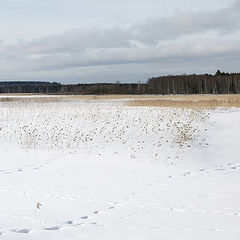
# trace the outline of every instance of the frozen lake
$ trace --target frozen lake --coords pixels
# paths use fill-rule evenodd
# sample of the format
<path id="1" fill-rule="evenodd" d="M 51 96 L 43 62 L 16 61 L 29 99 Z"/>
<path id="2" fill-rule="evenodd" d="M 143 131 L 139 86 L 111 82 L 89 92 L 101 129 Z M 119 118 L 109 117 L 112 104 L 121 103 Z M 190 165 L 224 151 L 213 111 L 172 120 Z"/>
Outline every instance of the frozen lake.
<path id="1" fill-rule="evenodd" d="M 240 219 L 240 109 L 193 110 L 189 109 L 152 107 L 126 106 L 126 100 L 100 100 L 68 99 L 66 96 L 58 101 L 31 101 L 29 96 L 27 101 L 4 101 L 0 102 L 0 222 L 0 239 L 8 240 L 29 239 L 37 240 L 98 239 L 150 240 L 197 239 L 236 240 L 240 235 L 239 223 Z"/>

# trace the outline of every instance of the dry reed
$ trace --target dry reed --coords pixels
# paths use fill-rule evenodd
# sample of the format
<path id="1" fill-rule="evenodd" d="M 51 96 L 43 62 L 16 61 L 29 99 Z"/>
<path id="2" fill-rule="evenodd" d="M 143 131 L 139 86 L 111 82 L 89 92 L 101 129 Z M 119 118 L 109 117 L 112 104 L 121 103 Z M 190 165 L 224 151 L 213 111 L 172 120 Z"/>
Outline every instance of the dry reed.
<path id="1" fill-rule="evenodd" d="M 227 107 L 225 108 L 234 107 L 240 107 L 240 95 L 50 95 L 33 95 L 29 97 L 32 94 L 21 94 L 23 95 L 13 94 L 10 95 L 6 94 L 2 94 L 0 97 L 0 102 L 22 101 L 49 102 L 56 102 L 78 100 L 112 100 L 110 99 L 128 100 L 126 105 L 130 106 L 169 107 L 181 108 L 200 109 L 215 109 L 218 107 Z"/>
<path id="2" fill-rule="evenodd" d="M 129 101 L 128 104 L 130 106 L 139 106 L 160 107 L 170 107 L 179 108 L 200 109 L 215 109 L 219 107 L 229 108 L 234 107 L 240 107 L 240 95 L 177 95 L 175 96 L 165 96 L 159 97 L 155 99 L 140 99 Z"/>

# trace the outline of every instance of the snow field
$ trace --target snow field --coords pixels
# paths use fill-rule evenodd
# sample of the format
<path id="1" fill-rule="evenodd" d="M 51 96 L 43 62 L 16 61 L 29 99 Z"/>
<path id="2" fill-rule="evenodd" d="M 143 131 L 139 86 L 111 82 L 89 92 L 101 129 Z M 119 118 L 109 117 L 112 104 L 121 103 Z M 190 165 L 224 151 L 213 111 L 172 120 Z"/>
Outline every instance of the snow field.
<path id="1" fill-rule="evenodd" d="M 92 101 L 73 99 L 71 101 L 45 102 L 24 101 L 18 102 L 0 102 L 0 147 L 1 155 L 0 178 L 0 238 L 9 239 L 174 239 L 237 239 L 240 213 L 240 190 L 238 186 L 240 163 L 238 159 L 240 138 L 239 129 L 240 114 L 238 110 L 198 111 L 168 108 L 126 106 L 123 100 L 100 100 Z M 37 203 L 41 203 L 40 210 L 36 207 Z"/>

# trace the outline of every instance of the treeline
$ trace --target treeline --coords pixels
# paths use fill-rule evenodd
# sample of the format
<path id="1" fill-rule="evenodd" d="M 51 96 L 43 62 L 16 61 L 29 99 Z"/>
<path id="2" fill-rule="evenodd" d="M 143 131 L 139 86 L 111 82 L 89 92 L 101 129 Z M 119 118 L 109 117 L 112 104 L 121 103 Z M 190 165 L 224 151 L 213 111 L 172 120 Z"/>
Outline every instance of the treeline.
<path id="1" fill-rule="evenodd" d="M 106 84 L 108 83 L 85 84 L 72 84 L 64 85 L 59 83 L 39 82 L 0 82 L 0 93 L 24 93 L 47 94 L 74 94 L 72 95 L 83 94 L 85 95 L 90 94 L 143 94 L 145 93 L 144 89 L 146 84 L 128 84 L 112 83 Z"/>
<path id="2" fill-rule="evenodd" d="M 164 94 L 240 94 L 240 73 L 225 73 L 218 70 L 215 75 L 206 74 L 202 75 L 195 75 L 197 74 L 190 75 L 186 75 L 166 76 L 153 78 L 149 79 L 147 83 L 148 87 L 148 91 L 155 95 L 159 93 Z"/>
<path id="3" fill-rule="evenodd" d="M 3 82 L 0 82 L 0 93 L 40 93 L 44 94 L 57 93 L 62 90 L 61 89 L 62 85 L 59 83 L 54 83 L 56 82 L 50 83 L 50 82 L 30 81 L 7 81 Z"/>
<path id="4" fill-rule="evenodd" d="M 60 93 L 71 94 L 120 94 L 144 94 L 145 84 L 125 84 L 115 83 L 109 84 L 99 83 L 97 84 L 88 84 L 68 85 L 62 85 L 62 92 Z"/>
<path id="5" fill-rule="evenodd" d="M 0 93 L 18 93 L 63 94 L 135 94 L 240 94 L 240 73 L 225 73 L 218 70 L 215 75 L 206 74 L 198 75 L 194 74 L 190 75 L 181 75 L 163 76 L 151 78 L 145 83 L 129 84 L 111 83 L 81 84 L 70 84 L 66 85 L 54 82 L 55 83 L 45 82 L 0 82 Z"/>

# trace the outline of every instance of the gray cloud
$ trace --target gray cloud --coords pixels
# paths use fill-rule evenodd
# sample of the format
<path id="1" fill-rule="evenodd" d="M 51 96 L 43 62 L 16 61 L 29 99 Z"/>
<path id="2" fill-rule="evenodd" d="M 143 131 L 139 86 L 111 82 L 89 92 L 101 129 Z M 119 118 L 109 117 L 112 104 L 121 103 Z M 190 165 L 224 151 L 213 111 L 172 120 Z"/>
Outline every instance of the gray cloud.
<path id="1" fill-rule="evenodd" d="M 98 28 L 90 29 L 75 29 L 59 35 L 54 35 L 28 42 L 19 42 L 13 45 L 5 45 L 0 41 L 0 79 L 5 80 L 28 79 L 73 82 L 93 82 L 116 81 L 127 82 L 143 80 L 156 74 L 203 72 L 214 71 L 218 68 L 229 71 L 238 71 L 240 48 L 239 44 L 240 36 L 240 17 L 238 13 L 240 9 L 240 3 L 236 1 L 226 8 L 214 11 L 189 12 L 178 12 L 171 18 L 150 19 L 142 24 L 139 23 L 129 28 L 122 28 L 118 27 L 105 29 Z"/>

